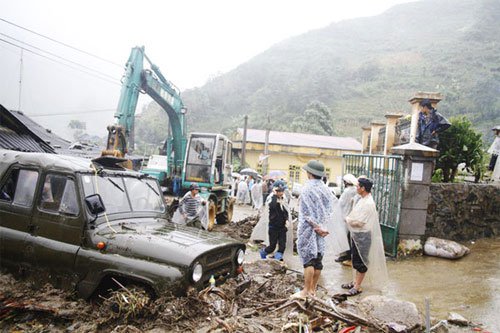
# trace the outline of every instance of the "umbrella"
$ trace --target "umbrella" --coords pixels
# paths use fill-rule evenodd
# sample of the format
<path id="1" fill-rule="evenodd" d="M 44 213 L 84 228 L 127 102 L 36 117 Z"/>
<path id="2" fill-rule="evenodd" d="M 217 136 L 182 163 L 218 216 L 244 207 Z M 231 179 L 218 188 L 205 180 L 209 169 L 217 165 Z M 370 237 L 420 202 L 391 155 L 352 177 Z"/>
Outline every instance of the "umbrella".
<path id="1" fill-rule="evenodd" d="M 268 175 L 270 179 L 271 178 L 276 179 L 285 177 L 288 174 L 285 171 L 281 170 L 271 170 Z"/>
<path id="2" fill-rule="evenodd" d="M 255 178 L 258 176 L 258 172 L 255 170 L 250 168 L 246 168 L 239 171 L 241 172 L 238 172 L 242 175 L 246 175 L 251 176 Z"/>
<path id="3" fill-rule="evenodd" d="M 232 172 L 231 175 L 231 177 L 236 178 L 238 178 L 242 175 L 236 172 Z"/>

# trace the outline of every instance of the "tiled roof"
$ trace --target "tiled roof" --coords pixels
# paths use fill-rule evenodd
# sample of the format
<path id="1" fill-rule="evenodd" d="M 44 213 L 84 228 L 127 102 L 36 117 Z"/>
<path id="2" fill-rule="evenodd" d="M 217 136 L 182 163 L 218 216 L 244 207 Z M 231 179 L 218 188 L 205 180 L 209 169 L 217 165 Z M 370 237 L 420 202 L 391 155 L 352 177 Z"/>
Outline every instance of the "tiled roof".
<path id="1" fill-rule="evenodd" d="M 288 146 L 294 146 L 309 147 L 341 150 L 356 151 L 361 151 L 362 147 L 361 143 L 355 139 L 350 137 L 341 137 L 317 135 L 301 133 L 270 131 L 269 136 L 269 144 L 276 144 Z M 247 129 L 247 142 L 265 143 L 265 130 Z M 238 138 L 242 138 L 243 132 L 243 128 L 238 128 Z"/>

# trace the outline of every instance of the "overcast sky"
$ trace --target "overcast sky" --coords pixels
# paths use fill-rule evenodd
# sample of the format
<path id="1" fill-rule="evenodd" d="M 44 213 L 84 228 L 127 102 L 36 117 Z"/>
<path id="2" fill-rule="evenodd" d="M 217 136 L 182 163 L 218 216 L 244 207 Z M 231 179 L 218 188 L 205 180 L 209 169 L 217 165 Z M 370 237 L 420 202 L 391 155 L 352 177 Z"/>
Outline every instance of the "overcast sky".
<path id="1" fill-rule="evenodd" d="M 104 62 L 49 41 L 5 22 L 0 20 L 0 103 L 11 110 L 20 108 L 29 115 L 115 109 L 118 101 L 120 87 L 119 80 L 123 72 L 123 67 L 133 46 L 144 45 L 148 55 L 168 79 L 182 90 L 203 85 L 210 76 L 217 75 L 231 70 L 280 41 L 342 20 L 380 14 L 392 6 L 410 0 L 350 0 L 346 1 L 324 0 L 255 0 L 249 1 L 227 0 L 138 1 L 120 0 L 0 0 L 0 18 L 54 39 L 109 60 L 119 66 Z M 67 121 L 56 117 L 39 117 L 35 120 L 47 124 L 56 121 Z M 97 70 L 103 74 L 86 74 L 75 63 Z M 20 49 L 12 44 L 23 45 L 32 51 L 23 51 L 22 67 L 20 63 Z M 39 53 L 52 60 L 37 55 L 32 52 Z"/>

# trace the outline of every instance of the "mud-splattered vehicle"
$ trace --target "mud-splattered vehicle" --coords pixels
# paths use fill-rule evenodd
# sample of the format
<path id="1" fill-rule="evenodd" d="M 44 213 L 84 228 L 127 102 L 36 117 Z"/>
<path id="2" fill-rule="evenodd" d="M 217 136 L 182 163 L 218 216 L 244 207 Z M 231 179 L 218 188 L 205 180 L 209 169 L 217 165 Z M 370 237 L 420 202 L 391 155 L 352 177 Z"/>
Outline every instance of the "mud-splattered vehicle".
<path id="1" fill-rule="evenodd" d="M 125 283 L 139 284 L 158 294 L 166 290 L 181 293 L 191 287 L 200 288 L 206 285 L 211 276 L 222 280 L 241 271 L 245 248 L 244 244 L 218 234 L 174 224 L 168 221 L 161 190 L 157 181 L 144 175 L 120 168 L 107 168 L 100 162 L 60 155 L 31 153 L 0 150 L 0 267 L 33 274 L 39 282 L 47 280 L 56 286 L 78 291 L 80 296 L 87 298 L 103 287 L 107 287 L 113 279 Z"/>

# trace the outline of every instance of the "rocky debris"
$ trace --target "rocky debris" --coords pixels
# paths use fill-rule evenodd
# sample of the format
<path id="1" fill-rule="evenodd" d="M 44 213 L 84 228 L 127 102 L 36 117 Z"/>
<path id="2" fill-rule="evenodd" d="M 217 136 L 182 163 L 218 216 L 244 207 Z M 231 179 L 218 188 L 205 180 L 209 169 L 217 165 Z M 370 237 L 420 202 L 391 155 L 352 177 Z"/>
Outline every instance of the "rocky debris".
<path id="1" fill-rule="evenodd" d="M 450 259 L 456 259 L 460 258 L 469 253 L 470 253 L 470 249 L 456 242 L 448 240 L 433 237 L 429 237 L 426 241 L 424 247 L 424 254 L 431 256 L 435 256 Z"/>
<path id="2" fill-rule="evenodd" d="M 470 324 L 470 321 L 465 318 L 461 315 L 457 313 L 453 312 L 450 312 L 447 320 L 449 323 L 461 326 L 466 326 Z"/>
<path id="3" fill-rule="evenodd" d="M 421 256 L 423 253 L 423 248 L 420 239 L 404 239 L 399 242 L 398 246 L 397 253 L 398 258 L 405 257 L 410 257 Z"/>
<path id="4" fill-rule="evenodd" d="M 232 238 L 240 241 L 245 242 L 249 239 L 252 232 L 253 228 L 259 220 L 259 215 L 257 214 L 252 216 L 249 216 L 241 220 L 223 225 L 216 225 L 215 231 L 224 233 Z"/>
<path id="5" fill-rule="evenodd" d="M 368 296 L 357 301 L 327 296 L 327 290 L 319 290 L 317 297 L 312 296 L 305 299 L 289 299 L 290 295 L 303 285 L 303 276 L 298 272 L 289 270 L 284 263 L 274 260 L 260 260 L 245 265 L 245 273 L 218 286 L 206 288 L 200 291 L 192 289 L 182 298 L 167 293 L 153 299 L 142 289 L 135 286 L 121 286 L 116 290 L 101 297 L 96 297 L 89 302 L 76 298 L 74 294 L 57 290 L 48 285 L 36 290 L 30 282 L 16 280 L 7 274 L 0 275 L 0 325 L 4 331 L 51 332 L 89 332 L 104 331 L 120 333 L 150 332 L 155 333 L 178 331 L 199 332 L 295 332 L 299 331 L 348 332 L 410 332 L 421 327 L 421 317 L 413 303 L 397 301 L 380 296 Z"/>
<path id="6" fill-rule="evenodd" d="M 372 296 L 367 296 L 359 302 L 359 309 L 361 312 L 369 321 L 378 323 L 380 326 L 390 328 L 394 331 L 399 332 L 407 332 L 416 331 L 423 327 L 423 319 L 415 304 L 410 302 L 391 299 L 384 296 L 374 295 Z"/>

